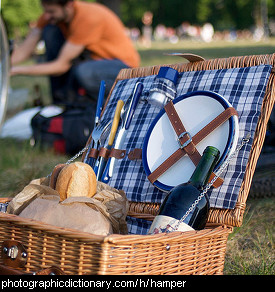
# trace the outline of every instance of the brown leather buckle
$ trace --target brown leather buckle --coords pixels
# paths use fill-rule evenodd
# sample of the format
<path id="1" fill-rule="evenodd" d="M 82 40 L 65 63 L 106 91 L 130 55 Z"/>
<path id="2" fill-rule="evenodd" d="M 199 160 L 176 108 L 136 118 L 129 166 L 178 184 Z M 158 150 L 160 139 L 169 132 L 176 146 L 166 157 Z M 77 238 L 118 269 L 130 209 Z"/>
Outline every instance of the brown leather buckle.
<path id="1" fill-rule="evenodd" d="M 186 146 L 192 142 L 192 137 L 190 133 L 186 131 L 182 132 L 178 137 L 178 139 L 179 147 L 182 149 L 186 147 Z M 190 138 L 187 141 L 182 144 L 181 142 L 181 138 L 182 138 L 186 135 Z"/>
<path id="2" fill-rule="evenodd" d="M 2 256 L 4 264 L 11 267 L 17 268 L 22 267 L 26 264 L 27 260 L 28 254 L 25 248 L 20 242 L 12 240 L 7 240 L 2 243 Z"/>

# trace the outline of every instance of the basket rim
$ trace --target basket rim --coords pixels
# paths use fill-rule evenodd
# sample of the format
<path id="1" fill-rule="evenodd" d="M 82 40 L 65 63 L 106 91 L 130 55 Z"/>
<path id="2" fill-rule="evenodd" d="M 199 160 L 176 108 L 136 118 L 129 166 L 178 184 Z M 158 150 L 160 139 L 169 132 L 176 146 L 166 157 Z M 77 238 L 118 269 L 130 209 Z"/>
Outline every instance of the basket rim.
<path id="1" fill-rule="evenodd" d="M 236 56 L 224 58 L 205 59 L 199 61 L 179 62 L 171 64 L 165 64 L 149 66 L 138 67 L 132 68 L 125 68 L 120 71 L 115 81 L 140 77 L 144 77 L 152 75 L 157 75 L 160 68 L 164 66 L 168 66 L 175 69 L 180 72 L 210 70 L 228 69 L 237 68 L 256 66 L 263 65 L 272 65 L 272 73 L 274 73 L 275 65 L 275 53 L 271 54 L 250 55 L 242 56 Z M 108 100 L 111 95 L 109 93 Z"/>
<path id="2" fill-rule="evenodd" d="M 72 239 L 86 240 L 90 242 L 103 242 L 106 237 L 106 236 L 101 235 L 97 235 L 85 232 L 80 231 L 75 229 L 65 228 L 60 227 L 45 223 L 41 221 L 33 220 L 35 219 L 24 218 L 17 215 L 5 213 L 0 213 L 0 221 L 10 222 L 21 226 L 26 226 L 30 228 L 35 229 L 40 231 L 44 231 L 50 234 L 57 234 L 57 233 L 61 236 L 63 236 Z"/>
<path id="3" fill-rule="evenodd" d="M 59 227 L 33 219 L 21 217 L 17 215 L 6 213 L 0 212 L 0 221 L 14 224 L 19 226 L 26 227 L 39 231 L 45 232 L 49 234 L 62 236 L 67 238 L 71 240 L 75 240 L 84 241 L 87 243 L 110 243 L 114 244 L 119 243 L 126 244 L 133 241 L 137 241 L 139 243 L 147 243 L 154 242 L 162 240 L 169 241 L 173 241 L 182 238 L 185 240 L 194 240 L 202 238 L 211 237 L 215 235 L 227 233 L 232 231 L 232 227 L 225 225 L 219 225 L 211 224 L 206 228 L 202 230 L 196 230 L 184 232 L 179 231 L 175 231 L 170 233 L 164 233 L 149 235 L 145 235 L 121 234 L 99 235 L 94 234 L 77 230 L 76 229 Z M 9 228 L 8 223 L 6 228 Z"/>

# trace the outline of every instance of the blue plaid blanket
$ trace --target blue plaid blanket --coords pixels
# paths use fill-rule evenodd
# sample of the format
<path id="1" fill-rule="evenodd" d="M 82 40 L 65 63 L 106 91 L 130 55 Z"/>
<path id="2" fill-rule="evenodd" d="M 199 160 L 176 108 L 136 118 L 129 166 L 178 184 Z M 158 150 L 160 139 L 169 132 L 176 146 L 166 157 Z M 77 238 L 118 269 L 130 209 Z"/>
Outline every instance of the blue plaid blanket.
<path id="1" fill-rule="evenodd" d="M 237 111 L 239 116 L 239 143 L 249 132 L 252 138 L 240 151 L 236 159 L 232 161 L 223 174 L 224 178 L 224 182 L 222 186 L 208 192 L 211 207 L 233 209 L 236 203 L 248 160 L 256 127 L 261 110 L 262 102 L 271 70 L 271 65 L 260 65 L 251 67 L 228 69 L 197 71 L 184 72 L 180 74 L 176 87 L 178 96 L 194 91 L 206 90 L 215 92 L 221 95 L 230 102 Z M 159 112 L 159 109 L 149 104 L 145 101 L 152 86 L 154 80 L 156 75 L 149 76 L 118 81 L 113 91 L 106 109 L 103 114 L 102 119 L 113 119 L 117 101 L 121 99 L 125 101 L 132 94 L 135 84 L 139 81 L 143 83 L 144 87 L 143 93 L 127 134 L 125 148 L 128 152 L 136 148 L 142 148 L 144 138 L 151 123 Z M 166 194 L 156 188 L 150 183 L 145 174 L 141 160 L 129 160 L 126 154 L 125 158 L 117 161 L 113 177 L 109 180 L 109 185 L 118 189 L 123 189 L 130 201 L 139 202 L 154 202 L 161 203 Z M 128 217 L 128 223 L 129 233 L 138 234 L 145 234 L 152 223 L 145 220 Z"/>

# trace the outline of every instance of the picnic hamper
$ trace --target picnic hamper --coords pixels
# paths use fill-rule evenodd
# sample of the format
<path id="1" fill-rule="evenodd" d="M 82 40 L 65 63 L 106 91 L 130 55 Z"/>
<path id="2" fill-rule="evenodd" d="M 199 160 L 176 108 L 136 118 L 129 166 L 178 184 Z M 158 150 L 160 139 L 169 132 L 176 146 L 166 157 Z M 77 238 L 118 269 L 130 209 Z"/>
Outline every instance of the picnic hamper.
<path id="1" fill-rule="evenodd" d="M 180 72 L 197 72 L 207 70 L 225 70 L 233 68 L 244 68 L 268 64 L 271 68 L 261 108 L 261 112 L 256 127 L 247 164 L 234 208 L 211 208 L 206 228 L 200 231 L 176 232 L 151 235 L 132 234 L 126 235 L 115 234 L 107 236 L 100 236 L 54 226 L 4 213 L 0 213 L 0 240 L 2 247 L 1 267 L 4 273 L 10 271 L 18 271 L 18 273 L 33 273 L 52 267 L 57 267 L 66 274 L 98 274 L 102 275 L 127 274 L 222 274 L 223 270 L 227 239 L 234 227 L 241 226 L 248 196 L 255 168 L 264 142 L 267 123 L 274 104 L 275 92 L 274 74 L 275 54 L 269 55 L 234 57 L 222 59 L 204 60 L 192 60 L 192 62 L 169 65 Z M 130 201 L 128 216 L 152 221 L 158 210 L 159 203 L 153 202 Z M 124 69 L 119 73 L 109 96 L 110 97 L 120 81 L 135 78 L 140 78 L 157 74 L 160 66 Z M 16 257 L 16 262 L 7 255 L 7 251 L 12 251 L 16 245 L 22 256 Z M 2 202 L 8 200 L 3 197 Z"/>

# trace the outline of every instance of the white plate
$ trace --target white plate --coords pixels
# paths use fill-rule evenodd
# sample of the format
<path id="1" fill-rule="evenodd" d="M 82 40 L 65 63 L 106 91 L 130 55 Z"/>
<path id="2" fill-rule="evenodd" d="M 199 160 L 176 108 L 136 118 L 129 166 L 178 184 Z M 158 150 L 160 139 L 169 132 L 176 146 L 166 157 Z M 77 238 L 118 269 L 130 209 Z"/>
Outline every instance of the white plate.
<path id="1" fill-rule="evenodd" d="M 187 132 L 193 136 L 226 109 L 233 106 L 221 96 L 213 92 L 207 91 L 195 91 L 176 98 L 173 102 L 176 110 Z M 144 140 L 142 157 L 144 169 L 147 177 L 161 164 L 176 151 L 179 147 L 177 136 L 164 109 L 163 108 L 150 126 Z M 214 146 L 220 150 L 220 158 L 215 168 L 216 169 L 224 163 L 229 155 L 236 149 L 239 134 L 238 117 L 233 116 L 203 139 L 196 147 L 201 155 L 207 146 Z M 153 183 L 158 188 L 164 191 L 168 191 L 175 186 L 188 181 L 196 167 L 187 155 L 185 156 L 172 166 Z"/>

